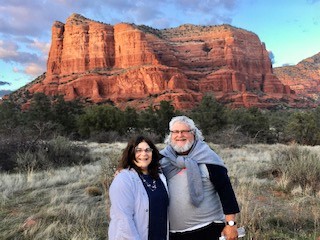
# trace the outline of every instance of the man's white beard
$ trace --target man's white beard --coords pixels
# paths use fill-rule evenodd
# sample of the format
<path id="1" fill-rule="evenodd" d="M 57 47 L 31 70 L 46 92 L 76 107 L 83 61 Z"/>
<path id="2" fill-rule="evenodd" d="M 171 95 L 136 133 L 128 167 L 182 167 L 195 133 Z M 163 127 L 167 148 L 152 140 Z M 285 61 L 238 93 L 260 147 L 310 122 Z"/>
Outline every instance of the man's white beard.
<path id="1" fill-rule="evenodd" d="M 180 146 L 176 145 L 171 142 L 171 145 L 174 150 L 178 153 L 184 153 L 190 150 L 194 142 L 195 141 L 187 141 L 184 146 Z"/>

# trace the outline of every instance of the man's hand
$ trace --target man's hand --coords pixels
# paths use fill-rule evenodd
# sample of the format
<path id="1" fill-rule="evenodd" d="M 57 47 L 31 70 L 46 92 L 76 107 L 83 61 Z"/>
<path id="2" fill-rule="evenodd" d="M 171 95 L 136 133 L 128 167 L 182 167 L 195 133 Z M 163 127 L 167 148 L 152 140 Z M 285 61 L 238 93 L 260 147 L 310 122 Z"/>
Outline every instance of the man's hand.
<path id="1" fill-rule="evenodd" d="M 223 234 L 227 240 L 237 240 L 238 238 L 237 226 L 236 225 L 232 226 L 226 225 L 222 232 L 222 236 Z"/>

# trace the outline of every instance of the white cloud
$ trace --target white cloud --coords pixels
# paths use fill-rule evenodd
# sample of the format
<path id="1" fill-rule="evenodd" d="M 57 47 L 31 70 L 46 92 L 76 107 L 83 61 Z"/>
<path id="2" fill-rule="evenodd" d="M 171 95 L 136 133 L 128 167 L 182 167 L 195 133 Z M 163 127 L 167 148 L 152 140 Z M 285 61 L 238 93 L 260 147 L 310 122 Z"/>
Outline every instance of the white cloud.
<path id="1" fill-rule="evenodd" d="M 34 77 L 36 77 L 40 75 L 47 70 L 42 65 L 35 63 L 30 63 L 25 67 L 24 72 L 25 74 L 30 75 Z"/>
<path id="2" fill-rule="evenodd" d="M 72 1 L 68 0 L 34 0 L 30 1 L 12 0 L 0 0 L 0 61 L 8 66 L 5 70 L 12 73 L 21 74 L 26 78 L 38 76 L 46 70 L 46 63 L 50 47 L 51 28 L 54 21 L 59 21 L 63 22 L 73 13 L 78 13 L 88 18 L 99 21 L 112 24 L 123 22 L 130 22 L 138 24 L 144 24 L 158 29 L 178 26 L 185 23 L 204 24 L 215 22 L 215 24 L 225 20 L 224 15 L 233 9 L 237 0 L 166 0 L 160 1 L 140 0 L 136 1 L 128 0 L 97 0 L 93 1 L 83 0 Z"/>
<path id="3" fill-rule="evenodd" d="M 3 40 L 0 40 L 0 59 L 8 59 L 19 56 L 18 55 L 18 51 L 17 53 L 18 47 L 16 44 L 8 42 L 4 42 Z"/>
<path id="4" fill-rule="evenodd" d="M 43 60 L 35 53 L 30 52 L 26 51 L 20 51 L 20 47 L 17 44 L 10 41 L 6 41 L 0 40 L 0 60 L 4 61 L 5 62 L 14 62 L 18 63 L 23 64 L 27 63 L 31 61 L 35 61 L 42 62 Z"/>
<path id="5" fill-rule="evenodd" d="M 47 42 L 42 42 L 36 39 L 30 44 L 30 47 L 36 50 L 36 51 L 40 51 L 41 53 L 41 60 L 42 58 L 45 62 L 46 61 L 48 56 L 51 44 Z"/>

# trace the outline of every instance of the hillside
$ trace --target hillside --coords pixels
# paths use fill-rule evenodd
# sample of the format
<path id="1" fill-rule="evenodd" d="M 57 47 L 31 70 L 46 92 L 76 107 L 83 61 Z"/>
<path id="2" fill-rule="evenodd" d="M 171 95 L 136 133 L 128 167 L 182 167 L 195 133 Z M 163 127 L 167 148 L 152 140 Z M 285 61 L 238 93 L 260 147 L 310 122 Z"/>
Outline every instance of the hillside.
<path id="1" fill-rule="evenodd" d="M 295 91 L 299 96 L 306 98 L 312 99 L 315 103 L 319 103 L 320 99 L 320 52 L 313 56 L 303 60 L 296 65 L 291 66 L 287 66 L 274 68 L 274 72 L 279 79 L 283 84 L 289 85 L 291 89 Z"/>

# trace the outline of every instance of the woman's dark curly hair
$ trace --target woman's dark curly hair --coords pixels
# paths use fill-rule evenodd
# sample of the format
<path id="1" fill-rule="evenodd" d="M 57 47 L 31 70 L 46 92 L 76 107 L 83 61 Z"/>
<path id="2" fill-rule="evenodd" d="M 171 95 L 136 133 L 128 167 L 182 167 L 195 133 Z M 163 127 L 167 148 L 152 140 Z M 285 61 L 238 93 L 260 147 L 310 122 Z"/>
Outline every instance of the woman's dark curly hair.
<path id="1" fill-rule="evenodd" d="M 135 149 L 141 142 L 145 142 L 153 149 L 152 154 L 152 160 L 148 167 L 148 171 L 150 176 L 155 179 L 159 178 L 160 163 L 159 162 L 159 152 L 157 148 L 153 142 L 148 138 L 144 136 L 137 136 L 129 141 L 124 151 L 123 152 L 119 165 L 119 169 L 132 168 L 133 168 L 140 174 L 142 174 L 140 167 L 138 167 L 135 163 Z"/>

